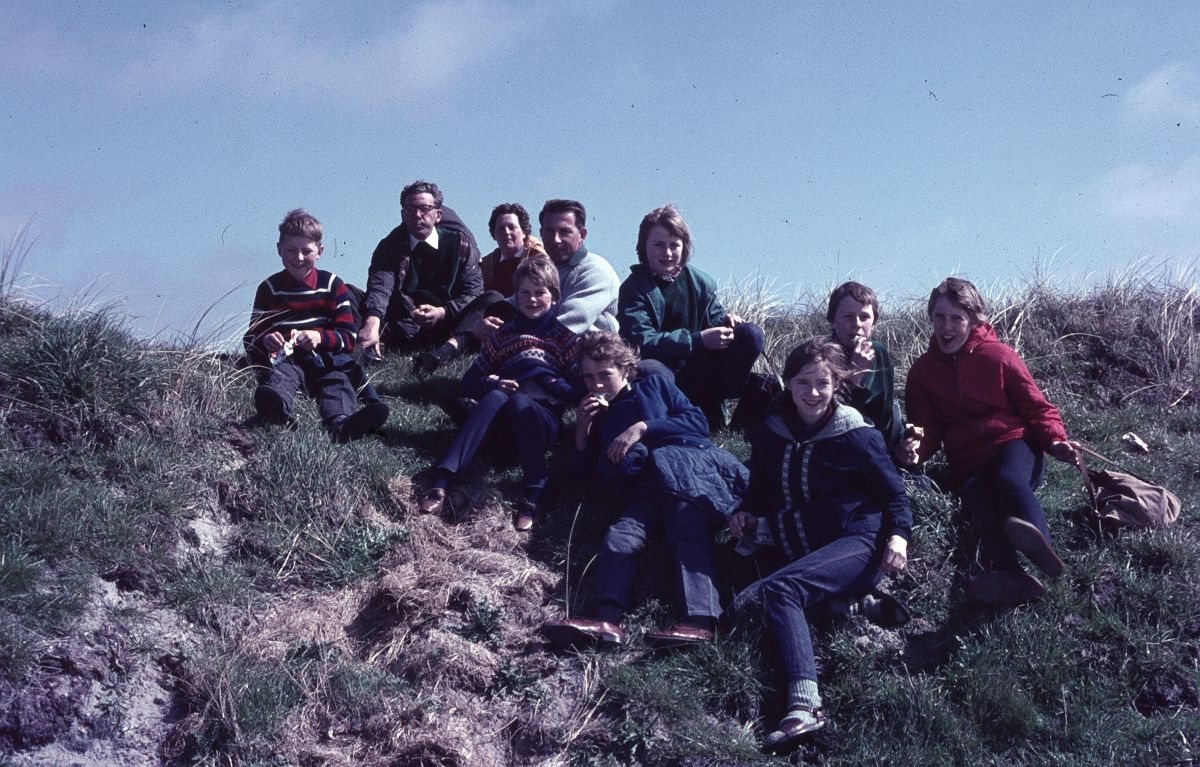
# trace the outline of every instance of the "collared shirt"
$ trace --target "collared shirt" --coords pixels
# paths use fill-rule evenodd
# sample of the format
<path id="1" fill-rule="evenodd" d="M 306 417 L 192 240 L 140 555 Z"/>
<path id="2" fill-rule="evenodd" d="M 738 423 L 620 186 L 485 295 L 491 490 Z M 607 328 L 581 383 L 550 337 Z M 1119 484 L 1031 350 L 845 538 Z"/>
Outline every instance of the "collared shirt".
<path id="1" fill-rule="evenodd" d="M 520 249 L 516 253 L 511 256 L 506 256 L 501 250 L 500 257 L 500 261 L 518 260 L 524 256 L 526 252 L 526 248 L 523 244 Z"/>
<path id="2" fill-rule="evenodd" d="M 431 233 L 423 242 L 427 242 L 436 252 L 439 246 L 439 234 L 436 225 Z M 414 252 L 417 246 L 421 241 L 416 239 L 410 232 L 409 237 L 409 246 L 410 252 Z"/>

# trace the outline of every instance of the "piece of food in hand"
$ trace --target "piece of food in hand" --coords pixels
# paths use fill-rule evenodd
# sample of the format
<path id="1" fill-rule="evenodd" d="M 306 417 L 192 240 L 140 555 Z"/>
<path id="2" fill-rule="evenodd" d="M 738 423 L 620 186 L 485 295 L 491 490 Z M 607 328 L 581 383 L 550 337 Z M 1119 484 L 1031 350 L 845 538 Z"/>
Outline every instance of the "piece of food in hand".
<path id="1" fill-rule="evenodd" d="M 599 405 L 603 408 L 609 407 L 609 402 L 606 396 L 602 393 L 593 393 L 593 397 Z"/>
<path id="2" fill-rule="evenodd" d="M 904 437 L 908 439 L 914 439 L 918 440 L 924 437 L 925 432 L 924 428 L 911 424 L 907 424 L 904 433 Z"/>

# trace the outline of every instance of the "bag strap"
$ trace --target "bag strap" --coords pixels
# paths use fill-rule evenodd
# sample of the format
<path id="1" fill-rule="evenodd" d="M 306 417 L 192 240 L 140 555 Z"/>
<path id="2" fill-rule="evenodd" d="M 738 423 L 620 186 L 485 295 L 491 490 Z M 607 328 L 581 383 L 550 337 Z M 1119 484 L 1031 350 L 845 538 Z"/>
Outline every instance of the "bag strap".
<path id="1" fill-rule="evenodd" d="M 1112 460 L 1080 443 L 1076 442 L 1077 449 L 1076 456 L 1078 465 L 1082 466 L 1082 460 L 1081 451 L 1114 467 L 1121 471 L 1149 484 L 1156 484 L 1131 471 Z M 1086 470 L 1083 471 L 1086 478 Z"/>

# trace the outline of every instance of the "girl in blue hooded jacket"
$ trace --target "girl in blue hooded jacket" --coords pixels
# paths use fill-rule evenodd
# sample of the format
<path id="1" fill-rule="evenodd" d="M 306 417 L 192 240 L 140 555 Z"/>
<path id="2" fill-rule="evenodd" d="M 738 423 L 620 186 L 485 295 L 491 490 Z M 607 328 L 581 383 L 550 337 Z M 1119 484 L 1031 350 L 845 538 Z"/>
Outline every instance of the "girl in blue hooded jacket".
<path id="1" fill-rule="evenodd" d="M 911 519 L 903 484 L 890 458 L 881 435 L 855 408 L 836 401 L 835 394 L 848 377 L 843 349 L 837 343 L 813 338 L 791 351 L 784 365 L 785 390 L 774 402 L 766 420 L 752 436 L 751 481 L 742 509 L 730 518 L 730 530 L 739 541 L 739 552 L 750 554 L 757 545 L 778 545 L 790 563 L 746 588 L 729 608 L 735 618 L 754 609 L 761 611 L 764 624 L 778 646 L 787 685 L 788 711 L 765 744 L 772 751 L 785 751 L 825 725 L 806 611 L 815 606 L 868 593 L 884 574 L 898 572 L 906 565 Z"/>

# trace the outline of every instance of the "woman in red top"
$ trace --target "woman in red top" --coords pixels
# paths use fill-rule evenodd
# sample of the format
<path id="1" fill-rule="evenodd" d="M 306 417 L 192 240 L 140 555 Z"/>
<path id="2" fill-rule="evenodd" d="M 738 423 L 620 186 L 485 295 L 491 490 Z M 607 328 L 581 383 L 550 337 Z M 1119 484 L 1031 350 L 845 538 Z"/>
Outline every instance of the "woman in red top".
<path id="1" fill-rule="evenodd" d="M 1040 580 L 1022 570 L 1016 552 L 1023 553 L 1048 576 L 1057 577 L 1065 567 L 1052 548 L 1043 510 L 1034 493 L 1042 478 L 1044 452 L 1064 462 L 1074 462 L 1074 448 L 1069 442 L 1057 408 L 1046 399 L 1015 350 L 999 342 L 984 313 L 984 302 L 973 283 L 951 276 L 932 291 L 927 307 L 933 330 L 929 349 L 914 364 L 907 377 L 905 404 L 911 423 L 924 429 L 924 435 L 909 461 L 914 464 L 944 448 L 964 511 L 979 523 L 980 533 L 980 559 L 985 571 L 969 581 L 968 596 L 987 604 L 1014 605 L 1037 599 L 1045 590 Z"/>

